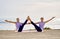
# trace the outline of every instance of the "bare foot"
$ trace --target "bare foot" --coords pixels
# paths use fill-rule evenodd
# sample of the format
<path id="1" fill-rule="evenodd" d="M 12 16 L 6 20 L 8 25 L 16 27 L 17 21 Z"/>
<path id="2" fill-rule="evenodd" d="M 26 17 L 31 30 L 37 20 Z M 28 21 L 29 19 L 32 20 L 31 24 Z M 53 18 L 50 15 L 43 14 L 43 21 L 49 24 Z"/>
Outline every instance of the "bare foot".
<path id="1" fill-rule="evenodd" d="M 17 32 L 19 31 L 14 31 Z"/>
<path id="2" fill-rule="evenodd" d="M 29 16 L 28 17 L 28 21 L 29 19 L 31 23 L 31 20 Z"/>

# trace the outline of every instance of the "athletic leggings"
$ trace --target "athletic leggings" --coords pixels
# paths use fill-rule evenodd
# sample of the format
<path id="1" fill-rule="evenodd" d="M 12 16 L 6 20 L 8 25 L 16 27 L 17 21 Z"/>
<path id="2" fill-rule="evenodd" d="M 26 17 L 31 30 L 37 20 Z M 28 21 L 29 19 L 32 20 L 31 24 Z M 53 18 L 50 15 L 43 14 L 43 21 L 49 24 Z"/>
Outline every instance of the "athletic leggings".
<path id="1" fill-rule="evenodd" d="M 31 20 L 31 22 L 34 26 L 35 28 L 38 32 L 42 32 L 42 29 L 33 22 Z"/>
<path id="2" fill-rule="evenodd" d="M 26 24 L 28 20 L 26 20 L 22 25 L 21 27 L 20 25 L 18 32 L 22 32 L 24 25 Z"/>

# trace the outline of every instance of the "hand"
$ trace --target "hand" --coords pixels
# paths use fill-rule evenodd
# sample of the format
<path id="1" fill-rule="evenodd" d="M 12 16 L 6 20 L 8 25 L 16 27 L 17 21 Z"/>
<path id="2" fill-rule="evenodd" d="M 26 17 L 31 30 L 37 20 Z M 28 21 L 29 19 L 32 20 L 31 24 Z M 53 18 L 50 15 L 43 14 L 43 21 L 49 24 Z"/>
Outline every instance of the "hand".
<path id="1" fill-rule="evenodd" d="M 32 22 L 28 23 L 28 24 L 32 24 L 30 23 Z"/>
<path id="2" fill-rule="evenodd" d="M 54 18 L 56 17 L 52 17 L 52 19 Z"/>
<path id="3" fill-rule="evenodd" d="M 7 22 L 9 20 L 4 20 Z"/>

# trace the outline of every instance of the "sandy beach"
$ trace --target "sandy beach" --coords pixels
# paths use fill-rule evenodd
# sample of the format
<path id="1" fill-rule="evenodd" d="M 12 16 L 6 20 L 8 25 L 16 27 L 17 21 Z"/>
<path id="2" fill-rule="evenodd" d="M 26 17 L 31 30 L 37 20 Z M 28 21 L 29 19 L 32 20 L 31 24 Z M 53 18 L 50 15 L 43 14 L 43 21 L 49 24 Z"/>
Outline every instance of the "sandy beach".
<path id="1" fill-rule="evenodd" d="M 26 31 L 20 32 L 16 32 L 9 30 L 10 31 L 4 30 L 0 30 L 0 39 L 60 39 L 60 30 L 44 30 L 44 32 L 40 32 L 32 31 Z"/>

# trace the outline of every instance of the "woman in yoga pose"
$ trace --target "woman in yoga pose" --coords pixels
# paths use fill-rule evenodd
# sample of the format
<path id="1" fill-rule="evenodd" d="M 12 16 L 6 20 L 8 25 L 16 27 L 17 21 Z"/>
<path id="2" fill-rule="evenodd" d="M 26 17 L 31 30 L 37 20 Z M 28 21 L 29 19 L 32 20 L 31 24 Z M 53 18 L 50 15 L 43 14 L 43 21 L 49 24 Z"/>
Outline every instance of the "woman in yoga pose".
<path id="1" fill-rule="evenodd" d="M 30 20 L 30 23 L 28 24 L 33 24 L 35 28 L 38 32 L 42 32 L 44 27 L 45 23 L 47 23 L 53 19 L 56 17 L 53 17 L 50 19 L 46 21 L 45 22 L 43 17 L 40 18 L 41 22 L 37 22 L 35 23 L 31 20 L 29 16 L 28 15 L 28 20 Z M 39 24 L 39 26 L 35 25 L 38 24 Z"/>
<path id="2" fill-rule="evenodd" d="M 25 24 L 29 24 L 27 23 L 28 19 L 28 16 L 26 20 L 24 23 L 19 22 L 19 18 L 16 18 L 16 22 L 5 20 L 7 22 L 12 23 L 16 25 L 16 32 L 22 32 L 23 28 Z"/>

